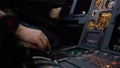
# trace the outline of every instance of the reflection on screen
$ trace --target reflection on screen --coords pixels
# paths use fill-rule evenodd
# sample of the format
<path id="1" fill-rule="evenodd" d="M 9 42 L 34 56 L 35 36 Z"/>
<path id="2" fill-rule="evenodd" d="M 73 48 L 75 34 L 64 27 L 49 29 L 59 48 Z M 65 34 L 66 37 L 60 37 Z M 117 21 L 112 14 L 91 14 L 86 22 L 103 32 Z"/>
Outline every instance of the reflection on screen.
<path id="1" fill-rule="evenodd" d="M 84 13 L 82 12 L 88 13 L 92 0 L 77 0 L 77 3 L 75 9 L 73 13 L 73 15 L 80 14 Z"/>
<path id="2" fill-rule="evenodd" d="M 86 38 L 85 43 L 88 45 L 98 45 L 98 44 L 100 40 L 100 34 L 98 33 L 88 33 Z"/>
<path id="3" fill-rule="evenodd" d="M 61 16 L 73 15 L 80 14 L 82 14 L 84 11 L 84 13 L 88 13 L 92 0 L 66 0 L 66 2 L 63 8 L 62 7 Z M 74 6 L 74 4 L 75 4 L 75 5 Z"/>

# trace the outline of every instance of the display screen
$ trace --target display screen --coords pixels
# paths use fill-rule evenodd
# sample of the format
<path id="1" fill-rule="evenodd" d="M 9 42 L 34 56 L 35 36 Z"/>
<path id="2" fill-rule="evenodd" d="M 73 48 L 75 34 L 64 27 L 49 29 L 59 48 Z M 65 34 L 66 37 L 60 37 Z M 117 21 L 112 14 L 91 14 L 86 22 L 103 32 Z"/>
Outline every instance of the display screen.
<path id="1" fill-rule="evenodd" d="M 76 3 L 75 9 L 73 13 L 73 15 L 86 13 L 87 14 L 89 10 L 92 0 L 77 0 L 77 5 Z"/>
<path id="2" fill-rule="evenodd" d="M 101 37 L 101 32 L 98 32 L 94 31 L 96 32 L 92 31 L 93 32 L 90 31 L 86 33 L 84 38 L 82 42 L 83 47 L 87 47 L 89 49 L 95 49 L 99 48 L 99 45 Z"/>
<path id="3" fill-rule="evenodd" d="M 100 33 L 94 32 L 88 32 L 87 36 L 85 40 L 85 43 L 88 45 L 98 45 L 98 44 L 100 40 Z"/>
<path id="4" fill-rule="evenodd" d="M 114 28 L 112 34 L 109 45 L 109 49 L 112 50 L 120 52 L 120 15 L 118 16 L 117 16 Z"/>
<path id="5" fill-rule="evenodd" d="M 92 0 L 66 0 L 66 2 L 63 8 L 62 7 L 63 10 L 61 12 L 61 16 L 74 15 L 86 13 L 87 14 L 89 10 Z M 73 5 L 74 4 L 76 5 Z"/>

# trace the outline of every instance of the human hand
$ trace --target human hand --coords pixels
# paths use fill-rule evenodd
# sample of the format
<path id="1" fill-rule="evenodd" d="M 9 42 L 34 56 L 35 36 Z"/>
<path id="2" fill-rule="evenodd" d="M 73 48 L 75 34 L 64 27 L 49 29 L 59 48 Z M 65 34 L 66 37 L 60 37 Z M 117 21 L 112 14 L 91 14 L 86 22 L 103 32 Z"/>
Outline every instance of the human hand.
<path id="1" fill-rule="evenodd" d="M 53 8 L 50 12 L 50 17 L 54 19 L 59 18 L 60 13 L 62 9 L 62 7 L 57 7 L 59 8 Z"/>
<path id="2" fill-rule="evenodd" d="M 45 35 L 41 30 L 34 29 L 25 27 L 21 25 L 20 24 L 17 30 L 16 29 L 16 34 L 20 40 L 21 39 L 24 43 L 25 42 L 29 44 L 32 44 L 27 46 L 30 47 L 31 47 L 39 49 L 48 51 L 52 51 L 51 50 L 50 44 L 48 39 Z M 35 46 L 33 46 L 33 45 L 34 45 Z M 32 46 L 31 46 L 31 45 L 32 45 Z"/>
<path id="3" fill-rule="evenodd" d="M 0 18 L 6 15 L 6 13 L 1 10 L 0 11 Z"/>

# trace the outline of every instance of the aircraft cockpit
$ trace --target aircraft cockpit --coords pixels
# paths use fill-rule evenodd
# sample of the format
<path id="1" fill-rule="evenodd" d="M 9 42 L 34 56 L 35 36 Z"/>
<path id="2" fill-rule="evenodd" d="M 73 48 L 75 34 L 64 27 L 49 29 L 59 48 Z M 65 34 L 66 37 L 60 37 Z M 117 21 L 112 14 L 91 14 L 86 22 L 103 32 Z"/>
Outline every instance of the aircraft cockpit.
<path id="1" fill-rule="evenodd" d="M 52 0 L 51 3 L 53 3 L 53 2 L 62 6 L 63 7 L 60 14 L 61 17 L 59 19 L 55 20 L 53 19 L 49 21 L 48 19 L 47 24 L 47 29 L 54 33 L 54 37 L 55 36 L 53 40 L 53 45 L 55 45 L 50 53 L 42 50 L 38 50 L 24 47 L 25 45 L 29 45 L 30 44 L 22 43 L 17 41 L 15 42 L 16 38 L 10 38 L 10 39 L 7 37 L 12 37 L 8 35 L 4 37 L 1 38 L 5 38 L 0 40 L 1 41 L 3 45 L 7 45 L 9 48 L 8 44 L 11 45 L 16 45 L 12 48 L 14 49 L 6 48 L 5 46 L 5 49 L 3 53 L 7 54 L 11 49 L 13 54 L 10 55 L 13 55 L 12 58 L 16 58 L 14 57 L 17 56 L 16 60 L 19 58 L 18 62 L 22 62 L 20 63 L 22 64 L 18 65 L 17 60 L 15 66 L 15 68 L 63 68 L 120 68 L 120 1 L 118 0 L 61 0 L 63 1 L 58 0 L 55 2 Z M 29 26 L 32 28 L 38 29 L 40 28 L 33 26 Z M 13 51 L 18 51 L 18 53 L 17 53 Z M 35 0 L 38 1 L 40 1 L 39 0 Z M 6 63 L 5 60 L 4 63 Z M 48 2 L 50 1 L 45 1 Z M 10 57 L 5 57 L 8 58 Z"/>

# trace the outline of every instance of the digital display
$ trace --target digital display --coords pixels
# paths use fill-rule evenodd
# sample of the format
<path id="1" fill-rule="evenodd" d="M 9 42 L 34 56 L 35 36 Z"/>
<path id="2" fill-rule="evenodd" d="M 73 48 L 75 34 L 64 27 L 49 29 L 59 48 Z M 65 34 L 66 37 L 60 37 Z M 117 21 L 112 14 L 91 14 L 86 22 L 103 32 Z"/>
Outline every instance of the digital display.
<path id="1" fill-rule="evenodd" d="M 87 45 L 88 46 L 94 47 L 98 47 L 97 44 L 98 46 L 101 36 L 102 35 L 98 32 L 88 32 L 85 38 L 84 39 L 83 43 Z"/>
<path id="2" fill-rule="evenodd" d="M 112 34 L 112 35 L 109 42 L 109 46 L 108 46 L 110 50 L 116 51 L 120 52 L 120 15 L 119 15 L 116 17 L 115 24 Z"/>
<path id="3" fill-rule="evenodd" d="M 88 30 L 85 32 L 84 33 L 82 36 L 82 39 L 80 39 L 80 43 L 79 43 L 81 48 L 82 48 L 90 50 L 95 50 L 100 48 L 101 41 L 103 36 L 103 32 L 102 31 L 92 30 Z"/>

